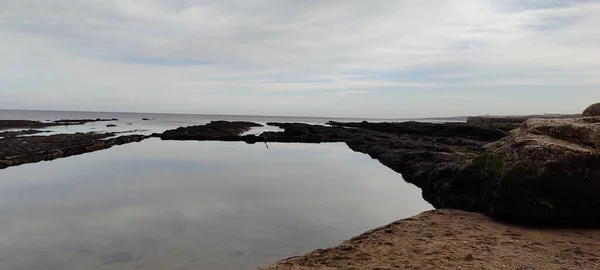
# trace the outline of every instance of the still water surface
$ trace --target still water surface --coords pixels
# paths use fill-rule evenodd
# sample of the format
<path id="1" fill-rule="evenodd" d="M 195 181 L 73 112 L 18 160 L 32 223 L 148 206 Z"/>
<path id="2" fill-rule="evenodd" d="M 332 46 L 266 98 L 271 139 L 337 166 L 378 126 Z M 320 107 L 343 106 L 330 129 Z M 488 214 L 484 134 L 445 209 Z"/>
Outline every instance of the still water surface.
<path id="1" fill-rule="evenodd" d="M 421 197 L 420 190 L 402 180 L 401 176 L 365 155 L 353 152 L 344 144 L 270 144 L 268 150 L 264 144 L 249 145 L 242 143 L 208 142 L 178 142 L 150 139 L 140 143 L 130 144 L 79 156 L 0 170 L 0 269 L 57 270 L 108 269 L 249 269 L 316 249 L 338 244 L 365 231 L 401 218 L 408 217 L 432 208 Z"/>

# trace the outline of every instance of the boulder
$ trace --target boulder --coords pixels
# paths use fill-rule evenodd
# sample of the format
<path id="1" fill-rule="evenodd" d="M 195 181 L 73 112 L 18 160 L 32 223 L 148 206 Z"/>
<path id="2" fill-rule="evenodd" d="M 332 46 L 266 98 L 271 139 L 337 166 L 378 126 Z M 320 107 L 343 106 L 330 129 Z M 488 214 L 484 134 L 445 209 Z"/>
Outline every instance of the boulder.
<path id="1" fill-rule="evenodd" d="M 596 117 L 600 116 L 600 103 L 597 103 L 590 106 L 583 112 L 583 116 L 586 117 Z"/>
<path id="2" fill-rule="evenodd" d="M 580 224 L 589 224 L 600 225 L 600 117 L 569 119 L 532 119 L 528 120 L 502 140 L 486 145 L 482 154 L 467 163 L 462 170 L 434 188 L 435 199 L 438 207 L 450 207 L 486 213 L 493 216 L 532 223 L 561 224 L 575 225 Z"/>

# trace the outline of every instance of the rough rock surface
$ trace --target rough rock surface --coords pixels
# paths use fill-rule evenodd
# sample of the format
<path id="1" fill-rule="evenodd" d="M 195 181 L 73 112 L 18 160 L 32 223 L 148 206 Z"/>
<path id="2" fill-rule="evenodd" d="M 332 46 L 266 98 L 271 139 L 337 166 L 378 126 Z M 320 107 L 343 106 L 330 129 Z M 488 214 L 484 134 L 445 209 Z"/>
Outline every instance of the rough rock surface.
<path id="1" fill-rule="evenodd" d="M 437 207 L 449 207 L 481 212 L 494 216 L 533 223 L 570 224 L 600 224 L 600 117 L 593 118 L 561 119 L 530 119 L 505 138 L 486 146 L 483 153 L 468 163 L 464 169 L 445 180 L 438 180 L 442 185 L 432 187 L 437 199 L 432 203 Z"/>
<path id="2" fill-rule="evenodd" d="M 18 136 L 27 135 L 39 134 L 40 133 L 48 132 L 50 131 L 46 131 L 31 129 L 27 129 L 29 130 L 11 131 L 0 131 L 0 138 L 14 137 Z"/>
<path id="3" fill-rule="evenodd" d="M 51 160 L 109 148 L 115 145 L 119 145 L 134 142 L 138 142 L 146 138 L 146 136 L 138 135 L 133 135 L 109 138 L 115 136 L 115 133 L 98 134 L 94 133 L 78 133 L 74 134 L 62 134 L 46 136 L 10 137 L 0 139 L 0 169 L 11 166 L 15 166 L 27 163 L 32 163 L 47 160 Z"/>
<path id="4" fill-rule="evenodd" d="M 600 230 L 576 229 L 557 229 L 531 228 L 501 223 L 481 214 L 452 210 L 434 210 L 372 230 L 351 239 L 338 246 L 314 251 L 303 256 L 289 258 L 261 269 L 265 270 L 336 269 L 493 269 L 518 269 L 522 270 L 545 269 L 600 269 Z"/>
<path id="5" fill-rule="evenodd" d="M 115 121 L 119 119 L 106 119 L 98 118 L 96 119 L 63 119 L 50 122 L 45 122 L 30 120 L 0 120 L 0 130 L 7 129 L 34 129 L 54 126 L 73 125 L 82 125 L 86 123 L 92 122 L 107 121 Z"/>
<path id="6" fill-rule="evenodd" d="M 42 128 L 52 126 L 62 125 L 63 124 L 50 122 L 45 122 L 26 120 L 0 120 L 0 130 L 7 129 L 31 129 Z"/>
<path id="7" fill-rule="evenodd" d="M 164 140 L 209 140 L 232 141 L 242 141 L 242 137 L 239 136 L 240 133 L 247 131 L 254 127 L 263 126 L 259 124 L 251 122 L 244 122 L 240 121 L 236 122 L 220 121 L 213 121 L 205 125 L 183 127 L 167 131 L 161 134 L 154 136 L 158 136 Z"/>
<path id="8" fill-rule="evenodd" d="M 583 116 L 586 117 L 599 117 L 600 115 L 600 103 L 597 103 L 590 106 L 583 112 Z"/>
<path id="9" fill-rule="evenodd" d="M 545 114 L 541 115 L 535 115 L 513 116 L 473 116 L 467 118 L 467 123 L 479 124 L 486 123 L 515 123 L 520 124 L 524 122 L 529 119 L 556 119 L 577 118 L 582 117 L 582 114 Z"/>

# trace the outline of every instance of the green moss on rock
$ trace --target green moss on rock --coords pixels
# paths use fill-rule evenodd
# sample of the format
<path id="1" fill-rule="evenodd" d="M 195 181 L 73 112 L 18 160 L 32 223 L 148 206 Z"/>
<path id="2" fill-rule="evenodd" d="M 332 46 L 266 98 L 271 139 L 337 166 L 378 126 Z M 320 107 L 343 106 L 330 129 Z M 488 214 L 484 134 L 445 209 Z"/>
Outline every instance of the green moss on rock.
<path id="1" fill-rule="evenodd" d="M 505 172 L 505 157 L 503 156 L 492 155 L 488 153 L 483 153 L 483 154 L 474 159 L 471 163 L 470 166 L 483 169 L 484 168 L 487 170 L 503 175 Z"/>
<path id="2" fill-rule="evenodd" d="M 600 116 L 600 103 L 597 103 L 590 106 L 583 112 L 583 116 L 586 117 L 591 117 Z"/>

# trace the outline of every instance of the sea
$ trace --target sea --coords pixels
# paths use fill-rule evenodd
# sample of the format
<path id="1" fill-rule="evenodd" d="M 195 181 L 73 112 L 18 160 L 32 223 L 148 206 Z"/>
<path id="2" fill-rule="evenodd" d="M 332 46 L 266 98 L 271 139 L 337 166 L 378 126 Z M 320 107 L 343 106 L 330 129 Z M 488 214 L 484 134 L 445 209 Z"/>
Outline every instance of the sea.
<path id="1" fill-rule="evenodd" d="M 0 169 L 0 269 L 57 270 L 106 269 L 252 269 L 317 249 L 337 245 L 368 230 L 433 209 L 422 197 L 420 189 L 404 181 L 400 175 L 364 154 L 354 152 L 342 143 L 309 144 L 277 143 L 252 145 L 239 142 L 161 141 L 157 137 L 104 150 L 56 160 Z M 39 120 L 117 118 L 112 122 L 94 122 L 78 126 L 49 127 L 46 134 L 85 132 L 111 132 L 151 134 L 183 126 L 204 124 L 214 120 L 269 122 L 298 122 L 324 125 L 328 121 L 391 121 L 387 119 L 350 119 L 328 118 L 130 113 L 32 111 L 0 110 L 0 119 Z M 249 131 L 255 133 L 278 129 L 271 127 L 262 127 Z M 105 127 L 114 123 L 118 127 Z"/>

